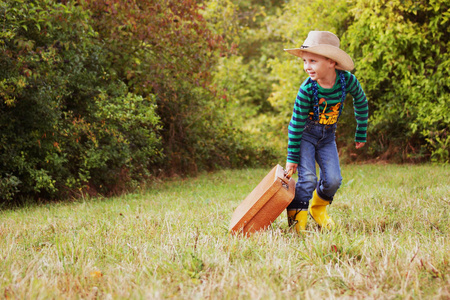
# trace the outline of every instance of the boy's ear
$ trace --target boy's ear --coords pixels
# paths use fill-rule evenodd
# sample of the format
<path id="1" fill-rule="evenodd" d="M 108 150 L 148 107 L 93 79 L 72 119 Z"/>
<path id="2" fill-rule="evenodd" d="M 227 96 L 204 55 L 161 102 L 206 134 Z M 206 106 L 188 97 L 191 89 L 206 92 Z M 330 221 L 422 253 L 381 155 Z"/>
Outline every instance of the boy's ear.
<path id="1" fill-rule="evenodd" d="M 332 59 L 328 59 L 330 63 L 333 67 L 336 67 L 337 63 L 333 60 Z"/>

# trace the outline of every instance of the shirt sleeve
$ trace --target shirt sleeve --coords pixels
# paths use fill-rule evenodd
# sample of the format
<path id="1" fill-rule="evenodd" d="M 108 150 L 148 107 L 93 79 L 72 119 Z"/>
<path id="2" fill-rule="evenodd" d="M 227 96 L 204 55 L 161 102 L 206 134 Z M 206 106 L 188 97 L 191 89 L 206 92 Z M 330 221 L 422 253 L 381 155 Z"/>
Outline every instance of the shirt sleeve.
<path id="1" fill-rule="evenodd" d="M 298 92 L 294 105 L 293 112 L 288 128 L 288 149 L 287 162 L 299 164 L 299 157 L 300 147 L 303 131 L 310 111 L 312 111 L 311 90 L 310 85 L 307 79 L 301 86 Z"/>
<path id="2" fill-rule="evenodd" d="M 347 92 L 351 94 L 353 98 L 353 103 L 355 118 L 357 123 L 355 137 L 355 142 L 360 142 L 365 143 L 367 139 L 368 116 L 369 114 L 368 101 L 364 92 L 359 82 L 356 77 L 352 74 L 348 72 L 347 85 Z"/>

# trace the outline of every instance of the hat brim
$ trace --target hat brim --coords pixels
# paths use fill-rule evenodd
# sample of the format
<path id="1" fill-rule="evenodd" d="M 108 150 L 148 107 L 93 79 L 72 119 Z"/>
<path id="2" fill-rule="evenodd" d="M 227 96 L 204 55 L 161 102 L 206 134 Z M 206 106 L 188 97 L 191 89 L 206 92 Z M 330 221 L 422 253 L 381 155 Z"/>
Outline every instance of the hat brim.
<path id="1" fill-rule="evenodd" d="M 283 50 L 295 56 L 302 57 L 303 52 L 306 52 L 321 55 L 325 57 L 329 58 L 336 62 L 336 69 L 350 71 L 354 69 L 354 64 L 351 58 L 346 52 L 339 48 L 334 46 L 328 45 L 316 45 L 318 46 L 313 46 L 306 48 L 285 49 Z"/>

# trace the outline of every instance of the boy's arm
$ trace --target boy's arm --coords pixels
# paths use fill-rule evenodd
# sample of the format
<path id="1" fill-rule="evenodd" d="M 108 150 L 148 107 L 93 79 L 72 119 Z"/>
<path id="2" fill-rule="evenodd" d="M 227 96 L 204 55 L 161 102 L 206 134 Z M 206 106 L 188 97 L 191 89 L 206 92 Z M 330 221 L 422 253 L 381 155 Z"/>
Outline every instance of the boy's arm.
<path id="1" fill-rule="evenodd" d="M 311 106 L 307 89 L 307 81 L 305 81 L 300 88 L 297 95 L 294 106 L 293 112 L 288 128 L 288 148 L 287 163 L 298 164 L 299 158 L 300 146 L 304 128 L 308 117 Z"/>
<path id="2" fill-rule="evenodd" d="M 363 147 L 366 142 L 367 137 L 368 115 L 369 111 L 368 106 L 368 101 L 364 92 L 359 82 L 353 74 L 349 73 L 348 86 L 348 91 L 353 97 L 353 104 L 355 117 L 357 124 L 355 136 L 355 140 L 357 149 Z"/>

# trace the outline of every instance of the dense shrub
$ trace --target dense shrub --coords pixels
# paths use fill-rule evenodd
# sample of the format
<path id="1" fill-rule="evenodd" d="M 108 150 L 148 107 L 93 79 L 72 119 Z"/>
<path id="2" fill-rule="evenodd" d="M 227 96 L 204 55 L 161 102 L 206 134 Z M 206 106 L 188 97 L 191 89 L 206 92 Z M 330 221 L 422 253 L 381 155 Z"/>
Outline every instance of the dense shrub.
<path id="1" fill-rule="evenodd" d="M 89 13 L 78 6 L 57 4 L 53 1 L 4 1 L 0 4 L 2 29 L 0 43 L 2 54 L 0 61 L 0 183 L 0 199 L 11 200 L 18 195 L 50 198 L 64 196 L 90 187 L 91 191 L 111 192 L 121 180 L 128 182 L 139 174 L 145 175 L 148 165 L 159 157 L 158 118 L 155 112 L 154 97 L 149 94 L 146 98 L 130 93 L 124 83 L 111 76 L 104 46 L 97 40 L 95 31 L 91 27 Z"/>

